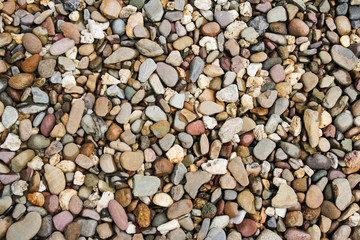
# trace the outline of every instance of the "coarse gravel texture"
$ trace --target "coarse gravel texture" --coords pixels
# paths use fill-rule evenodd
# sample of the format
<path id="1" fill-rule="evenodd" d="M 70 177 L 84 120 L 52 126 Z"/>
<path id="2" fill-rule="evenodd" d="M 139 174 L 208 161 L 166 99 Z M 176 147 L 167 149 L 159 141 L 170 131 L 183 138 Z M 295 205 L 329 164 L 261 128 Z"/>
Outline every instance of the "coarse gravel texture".
<path id="1" fill-rule="evenodd" d="M 360 240 L 360 96 L 360 0 L 215 0 L 6 0 L 0 3 L 0 239 L 13 240 L 45 239 L 52 240 L 104 239 L 119 240 L 281 240 Z"/>

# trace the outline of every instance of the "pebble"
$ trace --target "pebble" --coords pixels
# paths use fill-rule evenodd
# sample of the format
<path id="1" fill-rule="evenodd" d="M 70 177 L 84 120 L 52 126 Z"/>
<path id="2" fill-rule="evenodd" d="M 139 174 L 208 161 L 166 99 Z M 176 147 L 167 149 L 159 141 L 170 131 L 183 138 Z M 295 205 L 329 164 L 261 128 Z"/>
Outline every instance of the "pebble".
<path id="1" fill-rule="evenodd" d="M 267 138 L 265 138 L 258 142 L 253 151 L 254 156 L 258 159 L 261 160 L 266 160 L 267 158 L 274 149 L 275 149 L 276 145 L 273 141 Z"/>
<path id="2" fill-rule="evenodd" d="M 186 183 L 184 187 L 185 191 L 193 198 L 195 198 L 197 194 L 198 190 L 201 186 L 202 185 L 210 180 L 211 176 L 211 174 L 205 171 L 198 171 L 196 172 L 189 172 L 185 174 L 186 179 Z"/>
<path id="3" fill-rule="evenodd" d="M 4 109 L 2 116 L 2 123 L 3 125 L 6 129 L 11 127 L 18 119 L 19 115 L 17 111 L 14 107 L 10 106 L 6 106 Z"/>
<path id="4" fill-rule="evenodd" d="M 21 90 L 26 88 L 32 85 L 34 79 L 33 75 L 32 75 L 28 73 L 18 73 L 10 78 L 8 82 L 9 86 L 15 89 Z"/>
<path id="5" fill-rule="evenodd" d="M 171 66 L 165 63 L 161 62 L 160 61 L 157 65 L 156 71 L 159 76 L 161 80 L 166 86 L 170 87 L 174 87 L 178 81 L 178 74 L 176 70 Z"/>
<path id="6" fill-rule="evenodd" d="M 348 71 L 350 71 L 355 68 L 357 61 L 358 63 L 358 58 L 356 57 L 352 51 L 340 45 L 334 45 L 331 49 L 331 56 L 335 63 L 336 63 L 341 67 L 347 70 Z"/>
<path id="7" fill-rule="evenodd" d="M 134 184 L 133 195 L 136 196 L 149 196 L 155 194 L 160 185 L 160 181 L 159 178 L 152 176 L 145 176 L 137 174 L 137 175 L 134 176 Z"/>
<path id="8" fill-rule="evenodd" d="M 40 40 L 35 34 L 31 33 L 25 33 L 22 40 L 23 41 L 23 45 L 26 50 L 32 54 L 37 54 L 41 52 L 42 48 L 42 44 Z"/>
<path id="9" fill-rule="evenodd" d="M 297 196 L 294 191 L 291 187 L 284 183 L 282 183 L 281 185 L 280 183 L 279 189 L 277 193 L 272 200 L 271 203 L 272 206 L 278 208 L 288 208 L 295 207 L 298 202 L 298 200 Z"/>
<path id="10" fill-rule="evenodd" d="M 292 0 L 287 2 L 206 0 L 185 1 L 135 0 L 126 1 L 108 0 L 99 1 L 87 0 L 47 1 L 20 0 L 0 2 L 2 21 L 0 28 L 0 109 L 1 125 L 0 178 L 2 193 L 0 200 L 0 238 L 17 239 L 141 239 L 166 238 L 172 240 L 197 239 L 355 239 L 359 238 L 358 192 L 360 104 L 357 96 L 360 85 L 358 80 L 360 48 L 357 29 L 360 24 L 359 0 L 337 2 Z"/>
<path id="11" fill-rule="evenodd" d="M 122 230 L 126 230 L 128 226 L 128 218 L 125 211 L 121 205 L 115 200 L 110 200 L 108 204 L 108 208 L 111 216 L 115 223 L 117 227 Z"/>

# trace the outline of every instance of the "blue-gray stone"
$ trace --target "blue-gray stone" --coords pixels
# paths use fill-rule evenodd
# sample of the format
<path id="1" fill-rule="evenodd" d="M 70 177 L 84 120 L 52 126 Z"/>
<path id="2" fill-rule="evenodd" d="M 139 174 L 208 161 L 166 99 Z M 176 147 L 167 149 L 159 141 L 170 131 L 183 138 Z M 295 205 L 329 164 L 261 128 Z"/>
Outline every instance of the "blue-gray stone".
<path id="1" fill-rule="evenodd" d="M 147 16 L 151 21 L 156 22 L 161 21 L 164 11 L 162 4 L 160 0 L 150 0 L 149 2 L 144 5 L 143 9 L 144 9 Z"/>
<path id="2" fill-rule="evenodd" d="M 249 27 L 253 27 L 257 33 L 262 34 L 268 29 L 269 25 L 269 24 L 266 19 L 263 15 L 260 15 L 249 21 L 248 25 Z"/>
<path id="3" fill-rule="evenodd" d="M 226 235 L 223 229 L 219 228 L 215 227 L 217 228 L 212 228 L 209 232 L 206 238 L 204 239 L 207 240 L 224 240 L 226 239 Z"/>
<path id="4" fill-rule="evenodd" d="M 124 21 L 121 19 L 116 19 L 111 23 L 111 27 L 113 34 L 117 34 L 121 36 L 125 33 L 125 29 L 126 25 Z"/>
<path id="5" fill-rule="evenodd" d="M 33 98 L 34 103 L 45 104 L 49 104 L 49 96 L 39 88 L 37 87 L 32 87 L 31 90 Z"/>
<path id="6" fill-rule="evenodd" d="M 198 56 L 192 60 L 192 61 L 190 65 L 190 69 L 189 78 L 192 82 L 196 82 L 200 74 L 203 72 L 205 65 L 204 61 Z"/>
<path id="7" fill-rule="evenodd" d="M 352 20 L 359 20 L 360 18 L 360 7 L 358 6 L 350 6 L 349 9 L 349 19 Z"/>
<path id="8" fill-rule="evenodd" d="M 336 15 L 340 16 L 341 15 L 346 15 L 348 10 L 348 4 L 346 3 L 341 3 L 343 4 L 339 4 L 336 8 Z"/>
<path id="9" fill-rule="evenodd" d="M 146 176 L 138 174 L 134 176 L 133 186 L 134 185 L 133 191 L 133 195 L 137 197 L 142 196 L 148 196 L 152 195 L 156 193 L 160 185 L 160 180 L 158 177 L 152 176 Z"/>

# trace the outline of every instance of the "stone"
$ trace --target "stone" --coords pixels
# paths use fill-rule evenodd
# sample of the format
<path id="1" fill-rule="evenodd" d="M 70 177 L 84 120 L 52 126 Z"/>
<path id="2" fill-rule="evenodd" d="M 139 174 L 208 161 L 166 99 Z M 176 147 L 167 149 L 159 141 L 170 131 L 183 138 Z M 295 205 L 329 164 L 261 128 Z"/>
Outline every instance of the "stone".
<path id="1" fill-rule="evenodd" d="M 224 106 L 223 106 L 212 101 L 203 101 L 205 102 L 201 102 L 198 108 L 198 111 L 203 114 L 206 115 L 211 115 L 219 113 L 225 110 Z"/>
<path id="2" fill-rule="evenodd" d="M 32 75 L 28 73 L 18 73 L 10 78 L 8 82 L 9 86 L 15 89 L 21 90 L 31 86 L 33 82 L 34 79 L 33 75 Z"/>
<path id="3" fill-rule="evenodd" d="M 336 63 L 341 67 L 347 70 L 348 71 L 350 71 L 355 68 L 356 65 L 358 61 L 358 59 L 351 50 L 348 49 L 340 45 L 334 45 L 331 49 L 331 55 L 335 63 Z"/>
<path id="4" fill-rule="evenodd" d="M 40 214 L 36 212 L 29 212 L 22 220 L 15 223 L 10 226 L 6 234 L 6 239 L 12 240 L 23 239 L 30 239 L 34 237 L 38 232 L 40 229 L 42 220 Z"/>
<path id="5" fill-rule="evenodd" d="M 230 118 L 232 119 L 228 119 L 221 127 L 218 134 L 222 142 L 224 143 L 228 142 L 232 140 L 235 134 L 236 134 L 242 130 L 242 126 L 243 122 L 241 118 Z"/>
<path id="6" fill-rule="evenodd" d="M 121 10 L 121 6 L 119 2 L 115 0 L 103 0 L 100 6 L 100 10 L 106 17 L 110 19 L 114 19 L 118 18 L 119 15 Z"/>
<path id="7" fill-rule="evenodd" d="M 60 55 L 66 52 L 72 48 L 74 47 L 75 43 L 76 42 L 72 39 L 66 38 L 62 38 L 61 40 L 57 41 L 53 44 L 51 46 L 49 50 L 50 54 L 55 56 Z"/>
<path id="8" fill-rule="evenodd" d="M 292 20 L 291 20 L 288 26 L 288 30 L 290 34 L 296 37 L 307 36 L 309 33 L 309 28 L 305 22 L 300 19 L 296 18 Z"/>
<path id="9" fill-rule="evenodd" d="M 278 6 L 274 8 L 267 12 L 267 22 L 269 23 L 278 22 L 282 22 L 287 20 L 287 14 L 285 8 L 281 6 Z"/>
<path id="10" fill-rule="evenodd" d="M 143 8 L 144 9 L 147 16 L 151 21 L 156 22 L 160 21 L 161 20 L 164 13 L 164 10 L 160 0 L 151 0 L 145 4 Z"/>
<path id="11" fill-rule="evenodd" d="M 150 58 L 148 58 L 140 65 L 139 74 L 138 78 L 140 82 L 144 82 L 149 79 L 150 75 L 156 70 L 157 66 L 155 62 Z"/>
<path id="12" fill-rule="evenodd" d="M 306 194 L 305 202 L 307 206 L 313 209 L 315 209 L 321 206 L 322 203 L 324 198 L 321 190 L 318 186 L 314 185 L 311 185 L 308 190 Z"/>
<path id="13" fill-rule="evenodd" d="M 192 201 L 188 199 L 184 199 L 174 203 L 171 207 L 168 208 L 167 213 L 167 218 L 171 220 L 174 219 L 178 218 L 188 213 L 192 210 L 193 206 Z"/>
<path id="14" fill-rule="evenodd" d="M 11 127 L 18 119 L 19 115 L 17 111 L 14 107 L 10 106 L 6 106 L 4 109 L 2 116 L 2 122 L 3 126 L 7 129 Z"/>
<path id="15" fill-rule="evenodd" d="M 290 208 L 296 206 L 298 202 L 298 200 L 297 196 L 294 191 L 291 187 L 284 183 L 282 183 L 281 185 L 280 183 L 279 189 L 277 193 L 272 200 L 271 203 L 272 206 L 278 208 Z"/>
<path id="16" fill-rule="evenodd" d="M 205 183 L 209 181 L 210 181 L 211 175 L 211 174 L 205 171 L 198 171 L 194 172 L 189 172 L 185 174 L 186 179 L 186 183 L 184 186 L 185 191 L 193 198 L 195 198 L 200 187 Z"/>
<path id="17" fill-rule="evenodd" d="M 120 160 L 121 166 L 125 169 L 131 171 L 135 171 L 139 169 L 143 163 L 144 161 L 144 155 L 142 151 L 137 151 L 135 152 L 125 152 L 121 155 Z"/>
<path id="18" fill-rule="evenodd" d="M 228 168 L 232 175 L 240 185 L 245 187 L 246 186 L 249 184 L 249 181 L 246 170 L 242 161 L 240 157 L 235 157 L 229 161 Z"/>
<path id="19" fill-rule="evenodd" d="M 23 41 L 23 45 L 26 50 L 32 54 L 37 54 L 41 52 L 42 48 L 42 44 L 40 40 L 35 34 L 31 33 L 25 33 L 22 40 Z"/>
<path id="20" fill-rule="evenodd" d="M 73 217 L 71 213 L 68 211 L 62 211 L 54 216 L 53 219 L 54 228 L 57 230 L 62 231 L 64 231 L 67 225 L 71 223 L 73 221 Z"/>
<path id="21" fill-rule="evenodd" d="M 58 195 L 61 191 L 65 189 L 66 184 L 65 177 L 62 171 L 58 168 L 52 166 L 48 164 L 46 164 L 44 168 L 45 168 L 45 177 L 48 184 L 49 189 L 52 194 Z"/>
<path id="22" fill-rule="evenodd" d="M 72 105 L 68 120 L 66 126 L 67 132 L 71 134 L 74 134 L 77 130 L 79 128 L 83 113 L 85 108 L 85 104 L 83 100 L 78 99 L 73 102 Z"/>
<path id="23" fill-rule="evenodd" d="M 179 78 L 177 71 L 171 66 L 167 64 L 162 62 L 158 62 L 156 71 L 162 81 L 166 86 L 170 87 L 174 87 L 178 81 L 178 76 Z"/>
<path id="24" fill-rule="evenodd" d="M 156 177 L 152 176 L 145 176 L 137 174 L 137 175 L 134 176 L 134 184 L 133 195 L 136 196 L 149 196 L 155 194 L 157 190 L 160 185 L 160 179 Z"/>
<path id="25" fill-rule="evenodd" d="M 352 197 L 350 185 L 348 180 L 343 178 L 337 178 L 332 181 L 332 187 L 334 194 L 335 200 L 335 204 L 338 209 L 342 211 L 344 210 L 350 205 Z"/>
<path id="26" fill-rule="evenodd" d="M 110 214 L 116 225 L 121 230 L 126 230 L 128 226 L 128 218 L 125 211 L 121 205 L 115 200 L 110 200 L 108 206 L 108 207 Z"/>
<path id="27" fill-rule="evenodd" d="M 112 64 L 121 62 L 134 59 L 134 58 L 138 57 L 139 53 L 138 51 L 132 48 L 126 47 L 120 47 L 104 60 L 104 63 L 107 64 Z"/>
<path id="28" fill-rule="evenodd" d="M 264 138 L 256 145 L 253 151 L 254 156 L 258 159 L 261 160 L 266 160 L 267 158 L 274 149 L 275 149 L 276 145 L 273 141 L 267 138 Z"/>
<path id="29" fill-rule="evenodd" d="M 155 42 L 148 39 L 142 39 L 139 41 L 137 41 L 135 45 L 137 49 L 140 53 L 141 54 L 147 57 L 155 57 L 159 56 L 164 53 L 164 52 L 160 45 Z"/>
<path id="30" fill-rule="evenodd" d="M 218 158 L 220 159 L 209 160 L 201 165 L 202 169 L 210 173 L 211 174 L 225 174 L 226 172 L 228 161 L 225 159 Z"/>

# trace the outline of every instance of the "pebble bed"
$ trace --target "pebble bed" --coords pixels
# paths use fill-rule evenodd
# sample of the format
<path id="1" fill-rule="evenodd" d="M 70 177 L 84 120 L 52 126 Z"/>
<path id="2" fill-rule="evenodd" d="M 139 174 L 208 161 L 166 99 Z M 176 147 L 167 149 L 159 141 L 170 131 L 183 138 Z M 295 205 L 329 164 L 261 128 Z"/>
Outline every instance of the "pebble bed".
<path id="1" fill-rule="evenodd" d="M 186 240 L 360 240 L 360 60 L 360 0 L 92 0 L 1 0 L 0 8 L 0 239 L 13 240 L 45 239 L 52 240 Z"/>

